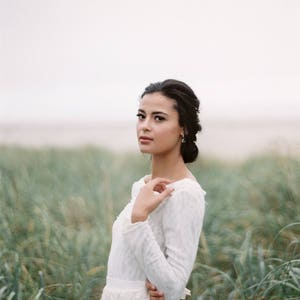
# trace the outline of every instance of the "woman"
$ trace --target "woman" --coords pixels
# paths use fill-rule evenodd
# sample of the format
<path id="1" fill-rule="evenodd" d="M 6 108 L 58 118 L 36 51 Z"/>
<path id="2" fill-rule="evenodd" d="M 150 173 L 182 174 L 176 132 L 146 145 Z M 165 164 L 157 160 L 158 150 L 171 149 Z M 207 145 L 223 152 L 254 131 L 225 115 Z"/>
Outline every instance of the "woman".
<path id="1" fill-rule="evenodd" d="M 201 129 L 198 118 L 199 106 L 199 101 L 190 87 L 181 81 L 171 79 L 149 85 L 142 94 L 138 109 L 137 134 L 140 151 L 151 155 L 151 174 L 145 176 L 132 185 L 131 200 L 117 218 L 113 225 L 113 238 L 108 263 L 107 281 L 102 296 L 101 300 L 139 300 L 160 299 L 173 300 L 184 299 L 187 290 L 185 288 L 195 260 L 204 216 L 204 198 L 205 192 L 185 164 L 192 162 L 197 158 L 198 149 L 195 143 L 197 134 Z"/>

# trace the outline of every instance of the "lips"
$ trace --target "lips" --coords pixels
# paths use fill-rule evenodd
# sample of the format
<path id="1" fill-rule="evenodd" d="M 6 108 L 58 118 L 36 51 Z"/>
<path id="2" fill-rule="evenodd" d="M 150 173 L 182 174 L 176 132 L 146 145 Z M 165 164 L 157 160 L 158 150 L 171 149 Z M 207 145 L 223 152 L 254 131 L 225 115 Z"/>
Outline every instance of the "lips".
<path id="1" fill-rule="evenodd" d="M 147 136 L 140 136 L 139 139 L 140 142 L 143 143 L 148 143 L 152 141 L 153 139 Z"/>

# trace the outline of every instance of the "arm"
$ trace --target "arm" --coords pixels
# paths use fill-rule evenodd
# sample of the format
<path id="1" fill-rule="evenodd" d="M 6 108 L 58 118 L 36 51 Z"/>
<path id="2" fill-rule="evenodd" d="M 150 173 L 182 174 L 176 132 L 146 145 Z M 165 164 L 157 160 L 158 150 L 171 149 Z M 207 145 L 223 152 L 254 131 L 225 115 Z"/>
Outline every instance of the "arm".
<path id="1" fill-rule="evenodd" d="M 128 225 L 124 229 L 124 233 L 137 259 L 144 270 L 146 275 L 150 282 L 156 286 L 159 291 L 163 292 L 166 300 L 170 300 L 179 299 L 184 292 L 184 289 L 190 275 L 196 255 L 199 237 L 203 221 L 204 209 L 204 196 L 200 189 L 195 190 L 185 190 L 179 191 L 165 203 L 163 221 L 163 229 L 165 240 L 165 251 L 163 253 L 156 241 L 150 226 L 147 220 L 132 224 L 128 219 Z"/>

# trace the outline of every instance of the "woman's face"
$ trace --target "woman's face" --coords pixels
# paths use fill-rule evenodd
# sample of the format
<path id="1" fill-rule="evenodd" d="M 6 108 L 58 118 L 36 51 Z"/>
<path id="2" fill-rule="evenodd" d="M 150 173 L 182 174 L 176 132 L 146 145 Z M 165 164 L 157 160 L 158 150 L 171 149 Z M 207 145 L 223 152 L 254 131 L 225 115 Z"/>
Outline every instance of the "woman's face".
<path id="1" fill-rule="evenodd" d="M 165 155 L 174 151 L 180 152 L 181 140 L 182 140 L 183 128 L 179 126 L 179 116 L 174 107 L 175 101 L 162 95 L 161 93 L 158 92 L 144 95 L 140 102 L 137 117 L 138 115 L 137 127 L 136 125 L 139 147 L 141 152 L 156 155 Z"/>

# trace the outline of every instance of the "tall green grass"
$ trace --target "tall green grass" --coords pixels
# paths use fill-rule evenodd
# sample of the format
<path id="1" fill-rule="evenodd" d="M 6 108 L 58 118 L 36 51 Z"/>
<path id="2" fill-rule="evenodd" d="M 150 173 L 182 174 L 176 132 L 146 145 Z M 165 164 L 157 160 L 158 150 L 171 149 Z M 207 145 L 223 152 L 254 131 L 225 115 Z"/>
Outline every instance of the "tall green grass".
<path id="1" fill-rule="evenodd" d="M 98 299 L 105 281 L 107 259 L 111 240 L 111 226 L 115 217 L 129 199 L 131 184 L 149 171 L 149 159 L 140 155 L 111 153 L 102 149 L 91 147 L 71 150 L 47 149 L 39 150 L 10 147 L 0 147 L 0 299 Z M 253 158 L 238 164 L 227 163 L 205 158 L 190 166 L 192 170 L 207 192 L 205 221 L 196 263 L 188 285 L 192 289 L 193 299 L 300 299 L 300 164 L 297 159 L 270 154 Z"/>

